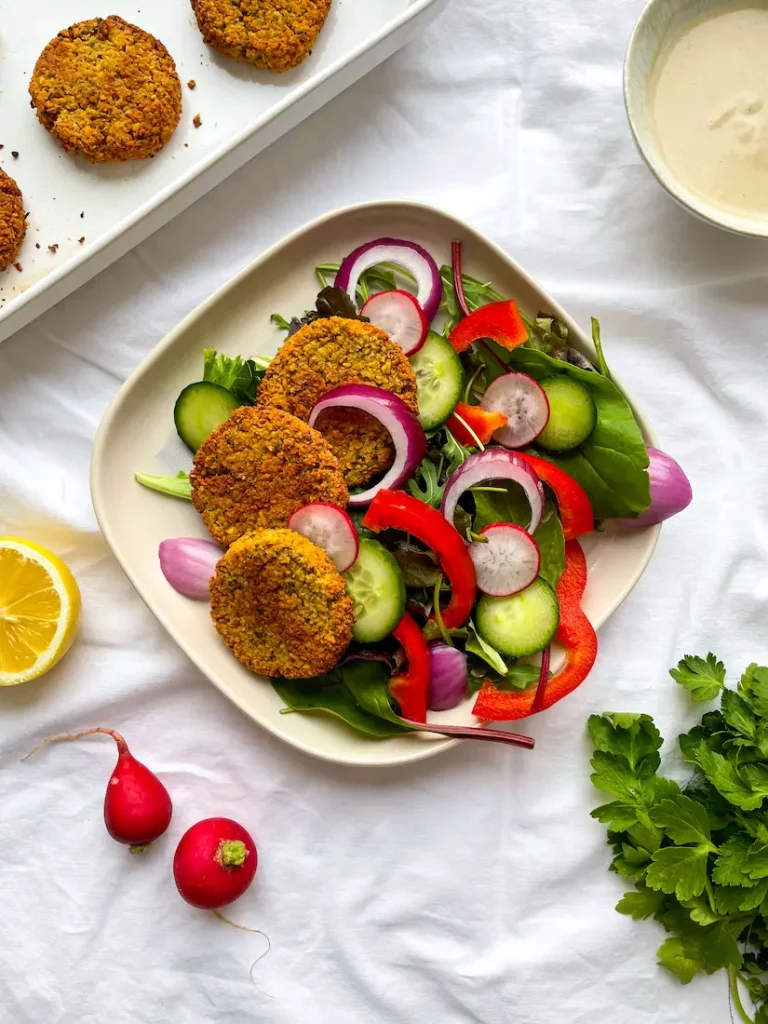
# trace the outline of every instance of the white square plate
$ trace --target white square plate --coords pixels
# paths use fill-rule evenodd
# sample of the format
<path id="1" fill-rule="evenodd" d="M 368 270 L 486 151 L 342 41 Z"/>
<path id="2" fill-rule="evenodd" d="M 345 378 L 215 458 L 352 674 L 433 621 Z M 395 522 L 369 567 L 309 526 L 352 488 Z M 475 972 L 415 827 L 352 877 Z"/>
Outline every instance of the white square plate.
<path id="1" fill-rule="evenodd" d="M 158 565 L 157 548 L 162 539 L 178 536 L 207 536 L 201 520 L 189 503 L 146 490 L 135 482 L 134 472 L 168 473 L 174 399 L 185 385 L 201 377 L 203 348 L 212 346 L 231 355 L 273 354 L 285 336 L 268 321 L 274 311 L 289 316 L 312 306 L 317 289 L 314 267 L 320 263 L 337 261 L 364 241 L 385 235 L 412 239 L 427 248 L 439 262 L 449 262 L 451 239 L 463 239 L 465 271 L 492 283 L 501 293 L 514 298 L 526 312 L 548 311 L 567 321 L 573 343 L 594 359 L 591 343 L 567 315 L 513 260 L 467 225 L 435 209 L 421 205 L 398 202 L 350 207 L 317 220 L 268 251 L 192 312 L 133 373 L 107 411 L 97 432 L 92 463 L 92 496 L 97 517 L 109 545 L 141 597 L 189 657 L 222 692 L 255 721 L 295 747 L 325 760 L 352 765 L 393 765 L 432 756 L 457 742 L 420 734 L 377 741 L 363 737 L 329 715 L 281 714 L 282 702 L 267 681 L 252 674 L 236 661 L 214 630 L 207 605 L 180 596 L 166 583 Z M 600 532 L 583 539 L 590 572 L 583 609 L 597 628 L 618 608 L 648 565 L 660 528 L 648 529 Z M 430 716 L 436 721 L 472 724 L 471 701 L 452 712 Z M 653 440 L 650 430 L 638 415 L 648 443 Z"/>

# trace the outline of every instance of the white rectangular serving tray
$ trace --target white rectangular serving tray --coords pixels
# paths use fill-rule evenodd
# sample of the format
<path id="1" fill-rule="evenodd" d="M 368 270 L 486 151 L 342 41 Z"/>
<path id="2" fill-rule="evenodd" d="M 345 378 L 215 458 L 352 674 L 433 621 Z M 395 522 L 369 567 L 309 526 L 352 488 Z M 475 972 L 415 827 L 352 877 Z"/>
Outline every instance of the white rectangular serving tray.
<path id="1" fill-rule="evenodd" d="M 188 0 L 111 0 L 107 8 L 99 9 L 89 0 L 0 0 L 0 166 L 18 181 L 29 216 L 29 231 L 19 259 L 21 273 L 12 267 L 0 275 L 0 342 L 117 259 L 281 136 L 399 49 L 444 6 L 447 0 L 336 0 L 313 53 L 301 67 L 279 76 L 219 56 L 203 43 Z M 149 160 L 97 166 L 67 155 L 38 123 L 27 92 L 30 75 L 41 50 L 62 28 L 97 15 L 116 14 L 156 35 L 167 47 L 176 61 L 183 88 L 183 111 L 180 125 L 164 150 Z M 196 130 L 192 122 L 198 113 L 203 124 Z M 189 79 L 197 82 L 194 91 L 187 88 Z"/>
<path id="2" fill-rule="evenodd" d="M 567 321 L 573 343 L 592 359 L 596 358 L 591 342 L 555 301 L 508 256 L 465 223 L 428 206 L 394 201 L 349 207 L 315 221 L 267 251 L 192 312 L 163 340 L 125 383 L 102 419 L 94 444 L 90 485 L 96 514 L 108 544 L 141 597 L 197 667 L 248 716 L 286 742 L 316 757 L 342 764 L 378 766 L 410 762 L 447 750 L 458 741 L 417 734 L 377 741 L 362 736 L 329 715 L 281 714 L 282 702 L 268 681 L 249 672 L 220 640 L 212 624 L 208 604 L 187 599 L 173 590 L 161 574 L 157 554 L 159 542 L 173 536 L 208 536 L 201 519 L 189 502 L 148 491 L 135 482 L 134 472 L 169 473 L 169 443 L 174 436 L 173 407 L 181 388 L 201 377 L 203 349 L 211 345 L 231 355 L 274 354 L 286 336 L 268 320 L 275 311 L 288 317 L 311 306 L 318 289 L 314 269 L 317 264 L 336 261 L 365 241 L 386 235 L 414 240 L 432 253 L 438 262 L 449 262 L 451 239 L 462 238 L 466 273 L 492 282 L 501 293 L 515 298 L 526 311 L 546 310 Z M 590 571 L 583 607 L 596 629 L 615 611 L 641 576 L 654 550 L 660 528 L 625 530 L 608 528 L 582 539 Z M 471 699 L 452 712 L 430 713 L 430 721 L 474 725 Z M 648 443 L 654 443 L 649 426 L 637 415 Z"/>

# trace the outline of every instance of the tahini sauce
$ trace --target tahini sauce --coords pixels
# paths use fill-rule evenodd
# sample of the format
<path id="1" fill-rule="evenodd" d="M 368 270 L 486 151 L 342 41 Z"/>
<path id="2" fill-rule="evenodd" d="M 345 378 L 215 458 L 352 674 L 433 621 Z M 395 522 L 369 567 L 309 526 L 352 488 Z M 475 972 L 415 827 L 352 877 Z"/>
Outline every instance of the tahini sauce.
<path id="1" fill-rule="evenodd" d="M 651 77 L 648 96 L 651 122 L 663 159 L 682 184 L 702 198 L 733 214 L 768 217 L 768 8 L 740 4 L 716 9 L 699 21 L 689 24 L 661 57 Z"/>

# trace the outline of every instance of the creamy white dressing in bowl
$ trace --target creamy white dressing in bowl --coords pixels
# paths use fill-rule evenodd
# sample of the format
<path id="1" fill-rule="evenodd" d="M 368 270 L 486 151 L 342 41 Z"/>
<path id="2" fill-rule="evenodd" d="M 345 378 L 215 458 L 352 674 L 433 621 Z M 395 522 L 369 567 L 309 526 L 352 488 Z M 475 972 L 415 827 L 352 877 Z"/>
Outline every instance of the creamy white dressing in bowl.
<path id="1" fill-rule="evenodd" d="M 768 237 L 768 0 L 651 0 L 632 34 L 625 67 L 625 100 L 635 139 L 648 164 L 668 191 L 683 205 L 705 219 L 738 232 Z"/>

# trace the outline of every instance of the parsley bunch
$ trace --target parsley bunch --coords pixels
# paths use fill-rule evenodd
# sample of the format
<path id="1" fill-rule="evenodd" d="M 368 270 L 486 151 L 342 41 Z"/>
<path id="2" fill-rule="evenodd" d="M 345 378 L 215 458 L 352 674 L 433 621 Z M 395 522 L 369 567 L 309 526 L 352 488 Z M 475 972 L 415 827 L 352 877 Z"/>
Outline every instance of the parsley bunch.
<path id="1" fill-rule="evenodd" d="M 687 984 L 699 973 L 728 972 L 733 1005 L 742 1022 L 753 1024 L 741 1000 L 740 983 L 747 989 L 755 1007 L 755 1024 L 768 1024 L 768 804 L 763 805 L 768 795 L 768 668 L 750 664 L 735 689 L 725 687 L 725 666 L 710 653 L 706 659 L 686 656 L 670 674 L 696 701 L 705 702 L 720 697 L 720 710 L 705 713 L 700 724 L 679 738 L 679 746 L 695 773 L 684 787 L 659 775 L 661 735 L 648 715 L 614 714 L 593 715 L 588 722 L 594 748 L 592 781 L 615 799 L 593 810 L 592 816 L 608 826 L 608 841 L 614 855 L 610 869 L 634 881 L 635 891 L 627 892 L 615 909 L 637 920 L 654 917 L 670 935 L 658 950 L 659 963 Z"/>

